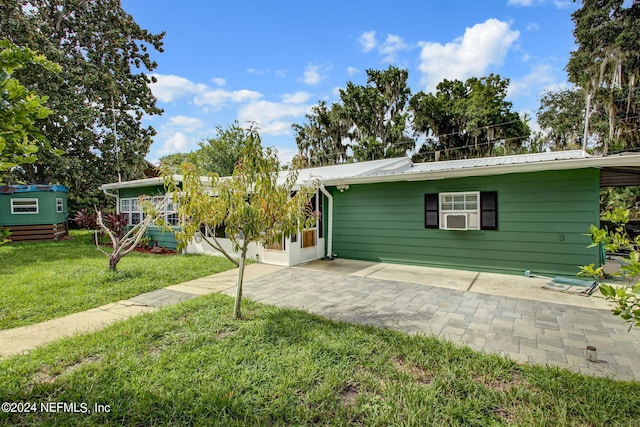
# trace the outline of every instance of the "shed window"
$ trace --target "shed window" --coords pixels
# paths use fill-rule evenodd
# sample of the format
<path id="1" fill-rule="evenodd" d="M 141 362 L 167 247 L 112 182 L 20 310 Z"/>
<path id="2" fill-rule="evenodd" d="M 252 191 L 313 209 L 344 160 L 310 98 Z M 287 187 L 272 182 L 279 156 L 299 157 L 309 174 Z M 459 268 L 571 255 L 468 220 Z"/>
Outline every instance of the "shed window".
<path id="1" fill-rule="evenodd" d="M 64 210 L 64 206 L 63 199 L 61 198 L 56 198 L 56 212 L 58 213 L 62 213 Z"/>
<path id="2" fill-rule="evenodd" d="M 425 228 L 436 228 L 452 230 L 477 230 L 482 229 L 497 230 L 497 192 L 475 192 L 465 192 L 430 194 L 425 194 Z"/>
<path id="3" fill-rule="evenodd" d="M 11 214 L 39 214 L 38 199 L 34 198 L 22 198 L 18 199 L 11 199 Z"/>

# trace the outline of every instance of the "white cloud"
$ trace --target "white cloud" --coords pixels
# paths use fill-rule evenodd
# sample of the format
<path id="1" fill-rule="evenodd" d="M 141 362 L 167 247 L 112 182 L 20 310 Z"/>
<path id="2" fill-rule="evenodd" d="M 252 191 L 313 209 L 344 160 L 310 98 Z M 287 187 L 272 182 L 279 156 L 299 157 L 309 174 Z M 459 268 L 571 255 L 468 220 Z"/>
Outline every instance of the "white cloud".
<path id="1" fill-rule="evenodd" d="M 315 85 L 319 83 L 326 77 L 323 74 L 323 68 L 321 65 L 311 64 L 306 67 L 301 81 L 308 85 Z"/>
<path id="2" fill-rule="evenodd" d="M 298 92 L 290 94 L 286 94 L 282 95 L 282 100 L 284 103 L 293 104 L 301 104 L 307 102 L 311 96 L 311 94 L 305 91 L 300 91 L 302 92 Z"/>
<path id="3" fill-rule="evenodd" d="M 557 0 L 553 2 L 557 9 L 563 9 L 568 7 L 571 6 L 572 2 L 568 0 Z"/>
<path id="4" fill-rule="evenodd" d="M 534 67 L 529 74 L 520 79 L 512 79 L 508 89 L 508 98 L 516 98 L 522 96 L 529 96 L 533 94 L 541 93 L 543 89 L 552 85 L 556 85 L 558 72 L 553 66 L 542 64 Z"/>
<path id="5" fill-rule="evenodd" d="M 196 118 L 185 116 L 180 115 L 178 116 L 169 117 L 168 124 L 170 126 L 178 127 L 187 132 L 193 132 L 201 128 L 202 128 L 203 124 L 201 120 Z"/>
<path id="6" fill-rule="evenodd" d="M 347 72 L 349 76 L 352 76 L 359 73 L 361 71 L 357 68 L 352 66 L 350 66 L 347 68 Z"/>
<path id="7" fill-rule="evenodd" d="M 274 148 L 276 148 L 278 156 L 278 160 L 279 160 L 281 164 L 290 164 L 292 160 L 295 156 L 299 154 L 298 150 L 296 149 L 290 148 L 288 147 L 278 146 Z"/>
<path id="8" fill-rule="evenodd" d="M 507 5 L 511 6 L 524 7 L 528 7 L 546 4 L 548 0 L 508 0 Z M 563 9 L 568 7 L 572 4 L 572 0 L 554 0 L 553 2 L 554 6 L 558 9 Z"/>
<path id="9" fill-rule="evenodd" d="M 165 141 L 162 147 L 158 150 L 158 154 L 162 156 L 176 153 L 181 152 L 185 152 L 190 151 L 191 146 L 195 146 L 195 141 L 191 141 L 184 133 L 180 132 L 176 132 Z"/>
<path id="10" fill-rule="evenodd" d="M 212 80 L 216 85 L 221 87 L 226 85 L 226 80 L 223 78 L 213 78 Z"/>
<path id="11" fill-rule="evenodd" d="M 376 34 L 375 31 L 369 31 L 361 34 L 358 40 L 363 52 L 367 53 L 377 48 L 379 54 L 383 56 L 382 62 L 395 62 L 397 59 L 397 52 L 404 50 L 408 50 L 410 47 L 400 36 L 392 34 L 388 34 L 384 42 L 380 44 L 376 38 Z"/>
<path id="12" fill-rule="evenodd" d="M 254 101 L 262 97 L 261 93 L 244 89 L 236 91 L 228 91 L 221 89 L 217 89 L 213 90 L 210 90 L 194 98 L 194 103 L 199 106 L 208 106 L 218 109 L 222 108 L 225 104 L 230 103 L 239 103 L 251 101 Z"/>
<path id="13" fill-rule="evenodd" d="M 196 84 L 185 78 L 174 75 L 170 75 L 152 74 L 158 81 L 149 85 L 154 96 L 159 100 L 163 102 L 171 102 L 184 96 L 203 92 L 207 90 L 207 86 L 203 84 Z"/>
<path id="14" fill-rule="evenodd" d="M 539 23 L 535 22 L 530 22 L 525 27 L 527 31 L 538 31 L 540 30 L 540 26 Z"/>
<path id="15" fill-rule="evenodd" d="M 537 0 L 509 0 L 507 4 L 510 6 L 520 6 L 525 7 L 533 5 L 536 1 Z M 540 0 L 538 0 L 539 3 Z"/>
<path id="16" fill-rule="evenodd" d="M 365 32 L 360 35 L 358 41 L 362 48 L 363 52 L 368 52 L 372 50 L 377 46 L 377 42 L 375 34 L 375 31 L 368 31 L 370 32 Z"/>
<path id="17" fill-rule="evenodd" d="M 247 74 L 258 75 L 262 75 L 267 73 L 271 71 L 267 69 L 259 70 L 261 69 L 250 68 L 246 70 Z"/>
<path id="18" fill-rule="evenodd" d="M 303 117 L 309 110 L 310 106 L 302 104 L 278 103 L 263 100 L 261 101 L 255 101 L 241 107 L 238 113 L 238 121 L 242 124 L 249 122 L 254 122 L 259 129 L 261 134 L 276 135 L 288 134 L 291 130 L 291 125 L 294 119 Z"/>
<path id="19" fill-rule="evenodd" d="M 379 50 L 379 54 L 384 55 L 383 62 L 395 62 L 397 59 L 397 52 L 409 49 L 409 45 L 405 43 L 403 39 L 399 36 L 391 34 L 388 34 L 386 39 L 384 43 L 380 46 Z"/>
<path id="20" fill-rule="evenodd" d="M 423 74 L 422 81 L 427 90 L 431 91 L 435 89 L 436 85 L 444 79 L 455 79 L 464 80 L 470 77 L 483 75 L 490 66 L 502 64 L 507 53 L 512 44 L 519 36 L 519 32 L 510 30 L 509 24 L 495 19 L 490 19 L 466 29 L 464 35 L 444 45 L 432 42 L 420 42 L 422 49 L 420 58 L 421 62 L 419 68 Z"/>

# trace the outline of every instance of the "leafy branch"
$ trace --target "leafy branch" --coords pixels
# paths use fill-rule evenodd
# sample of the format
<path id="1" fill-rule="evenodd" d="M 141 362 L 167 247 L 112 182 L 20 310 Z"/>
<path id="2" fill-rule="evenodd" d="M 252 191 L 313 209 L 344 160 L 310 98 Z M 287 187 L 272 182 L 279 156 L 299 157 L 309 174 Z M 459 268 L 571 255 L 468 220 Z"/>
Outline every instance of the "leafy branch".
<path id="1" fill-rule="evenodd" d="M 629 282 L 625 287 L 618 287 L 605 284 L 601 285 L 600 290 L 607 300 L 615 303 L 613 314 L 620 317 L 630 324 L 629 329 L 640 326 L 640 281 L 637 281 L 640 276 L 640 235 L 632 240 L 627 233 L 625 226 L 629 221 L 630 210 L 618 208 L 604 214 L 600 219 L 614 225 L 613 230 L 607 230 L 591 225 L 589 234 L 593 242 L 589 247 L 603 246 L 606 251 L 612 253 L 626 253 L 626 257 L 621 259 L 622 263 L 619 271 L 612 273 L 614 277 L 628 278 Z M 604 275 L 602 267 L 595 268 L 594 263 L 587 266 L 581 266 L 579 275 L 596 276 L 602 277 Z M 632 284 L 635 279 L 636 283 Z"/>

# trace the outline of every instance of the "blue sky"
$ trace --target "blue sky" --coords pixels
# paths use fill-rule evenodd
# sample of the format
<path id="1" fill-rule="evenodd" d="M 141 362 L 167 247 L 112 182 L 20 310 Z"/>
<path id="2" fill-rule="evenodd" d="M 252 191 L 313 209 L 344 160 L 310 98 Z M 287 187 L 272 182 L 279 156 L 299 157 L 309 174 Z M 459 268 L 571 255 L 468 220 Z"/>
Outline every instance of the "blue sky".
<path id="1" fill-rule="evenodd" d="M 243 125 L 250 121 L 257 122 L 264 145 L 278 148 L 281 161 L 288 161 L 297 151 L 291 123 L 305 123 L 304 115 L 321 99 L 331 103 L 339 99 L 338 89 L 345 87 L 347 82 L 366 84 L 366 69 L 384 70 L 390 65 L 408 70 L 411 92 L 434 91 L 437 83 L 446 78 L 463 80 L 495 73 L 511 80 L 508 99 L 516 111 L 529 114 L 534 120 L 542 91 L 567 87 L 565 67 L 574 47 L 572 13 L 580 4 L 562 0 L 490 0 L 486 1 L 418 0 L 308 0 L 230 1 L 208 0 L 122 0 L 123 7 L 144 28 L 152 32 L 166 31 L 163 53 L 153 52 L 159 67 L 153 72 L 159 80 L 151 88 L 165 114 L 145 119 L 158 131 L 147 158 L 154 162 L 166 154 L 192 151 L 202 139 L 215 136 L 218 124 L 225 127 L 237 120 Z"/>

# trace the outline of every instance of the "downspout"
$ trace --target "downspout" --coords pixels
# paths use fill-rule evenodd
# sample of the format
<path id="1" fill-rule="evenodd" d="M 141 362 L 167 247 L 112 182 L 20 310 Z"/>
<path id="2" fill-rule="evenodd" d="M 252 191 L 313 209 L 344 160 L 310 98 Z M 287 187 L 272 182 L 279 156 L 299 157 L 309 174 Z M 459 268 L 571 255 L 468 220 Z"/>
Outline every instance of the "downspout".
<path id="1" fill-rule="evenodd" d="M 333 221 L 333 198 L 331 194 L 326 190 L 323 184 L 320 184 L 319 190 L 327 197 L 328 201 L 328 213 L 327 236 L 327 252 L 326 257 L 329 259 L 333 259 L 334 256 L 332 248 L 333 233 L 332 229 Z"/>
<path id="2" fill-rule="evenodd" d="M 119 198 L 117 193 L 115 194 L 111 193 L 106 189 L 102 189 L 103 193 L 108 196 L 113 197 L 116 199 L 116 213 L 120 214 L 119 205 Z"/>

